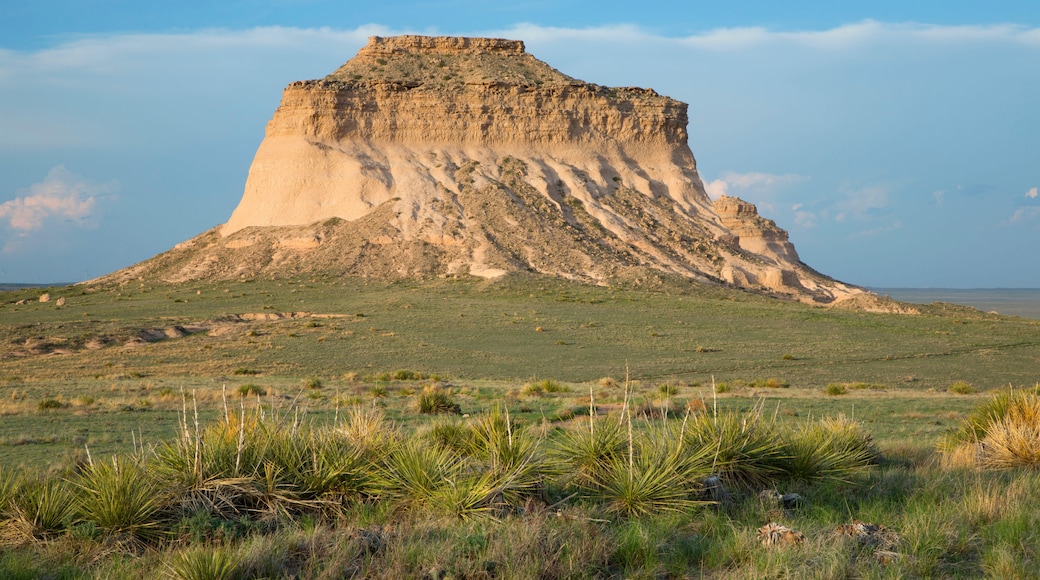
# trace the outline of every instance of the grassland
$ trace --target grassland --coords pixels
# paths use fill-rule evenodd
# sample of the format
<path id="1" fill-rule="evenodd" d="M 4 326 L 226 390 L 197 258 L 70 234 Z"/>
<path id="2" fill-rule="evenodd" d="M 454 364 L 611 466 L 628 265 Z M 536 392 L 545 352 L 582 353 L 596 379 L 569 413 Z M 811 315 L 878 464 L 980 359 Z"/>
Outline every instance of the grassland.
<path id="1" fill-rule="evenodd" d="M 497 283 L 447 279 L 393 283 L 330 279 L 163 286 L 27 289 L 0 294 L 0 465 L 64 477 L 87 460 L 138 453 L 179 437 L 196 406 L 202 426 L 217 424 L 231 410 L 278 413 L 318 429 L 338 425 L 353 408 L 378 409 L 400 433 L 426 433 L 431 420 L 416 412 L 416 401 L 432 383 L 449 389 L 461 412 L 475 418 L 503 403 L 515 421 L 552 438 L 588 420 L 590 405 L 598 416 L 617 416 L 624 407 L 654 415 L 664 410 L 674 427 L 687 411 L 764 414 L 775 429 L 796 430 L 822 417 L 851 416 L 881 448 L 882 464 L 842 480 L 808 481 L 787 475 L 770 484 L 809 497 L 809 508 L 778 514 L 754 499 L 758 490 L 736 488 L 737 503 L 722 510 L 707 508 L 622 518 L 594 502 L 558 502 L 562 497 L 542 494 L 524 515 L 462 521 L 422 511 L 384 513 L 378 501 L 359 503 L 333 517 L 296 514 L 261 530 L 218 518 L 204 525 L 231 526 L 222 541 L 211 533 L 189 534 L 129 551 L 75 525 L 47 546 L 3 548 L 0 569 L 13 577 L 32 577 L 43 569 L 26 563 L 26 557 L 75 577 L 171 573 L 171 562 L 198 547 L 221 550 L 251 564 L 237 570 L 283 570 L 288 576 L 321 577 L 351 576 L 526 577 L 530 572 L 547 577 L 786 577 L 1027 576 L 1037 558 L 1026 551 L 1035 517 L 1020 507 L 1035 501 L 1035 472 L 952 471 L 940 465 L 934 445 L 996 390 L 1031 387 L 1040 380 L 1040 323 L 947 305 L 924 306 L 919 316 L 876 314 L 811 307 L 745 293 L 664 283 L 652 288 L 602 288 L 531 277 L 513 277 Z M 880 564 L 855 544 L 833 543 L 832 529 L 853 519 L 882 523 L 901 534 L 899 563 Z M 762 550 L 754 536 L 757 527 L 774 518 L 808 534 L 808 545 L 792 550 Z M 375 529 L 391 532 L 382 551 L 366 552 L 364 537 Z M 43 291 L 68 299 L 64 307 L 36 300 Z M 261 566 L 255 555 L 264 550 L 283 555 Z M 978 507 L 961 522 L 956 510 L 967 502 Z M 638 418 L 637 432 L 653 423 Z M 570 552 L 543 553 L 553 545 Z"/>

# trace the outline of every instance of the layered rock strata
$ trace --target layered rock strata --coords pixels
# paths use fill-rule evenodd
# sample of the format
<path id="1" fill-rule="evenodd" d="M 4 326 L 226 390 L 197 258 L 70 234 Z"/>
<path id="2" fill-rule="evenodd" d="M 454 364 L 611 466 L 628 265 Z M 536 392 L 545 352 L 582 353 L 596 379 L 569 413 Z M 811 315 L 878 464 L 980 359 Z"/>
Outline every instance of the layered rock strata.
<path id="1" fill-rule="evenodd" d="M 387 278 L 440 275 L 471 275 L 492 278 L 516 271 L 530 271 L 603 284 L 660 271 L 698 280 L 724 283 L 825 303 L 862 292 L 823 276 L 802 264 L 783 230 L 759 216 L 753 205 L 734 198 L 708 199 L 687 142 L 687 105 L 648 89 L 603 87 L 570 78 L 526 53 L 522 42 L 498 39 L 403 36 L 390 38 L 372 37 L 355 57 L 325 79 L 294 82 L 286 88 L 250 170 L 242 200 L 226 224 L 125 272 L 125 276 L 158 277 L 169 281 L 297 274 L 316 271 Z"/>

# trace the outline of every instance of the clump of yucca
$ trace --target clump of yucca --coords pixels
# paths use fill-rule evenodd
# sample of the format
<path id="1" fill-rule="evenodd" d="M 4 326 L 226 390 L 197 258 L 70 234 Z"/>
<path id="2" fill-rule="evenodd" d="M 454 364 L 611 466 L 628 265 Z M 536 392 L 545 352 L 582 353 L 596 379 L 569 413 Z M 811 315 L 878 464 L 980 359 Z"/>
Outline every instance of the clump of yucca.
<path id="1" fill-rule="evenodd" d="M 432 385 L 424 388 L 422 392 L 418 395 L 416 402 L 417 409 L 420 414 L 461 414 L 461 408 L 459 404 L 455 402 L 450 389 Z"/>
<path id="2" fill-rule="evenodd" d="M 1015 391 L 1010 389 L 995 396 L 980 406 L 961 422 L 959 428 L 948 434 L 940 444 L 940 449 L 948 463 L 962 463 L 983 468 L 1004 469 L 1015 467 L 1040 468 L 1040 395 L 1036 389 Z"/>
<path id="3" fill-rule="evenodd" d="M 136 543 L 146 543 L 158 539 L 163 533 L 161 528 L 162 512 L 166 506 L 164 495 L 158 482 L 144 464 L 142 459 L 135 457 L 125 457 L 121 460 L 114 456 L 111 462 L 90 462 L 72 482 L 77 490 L 79 515 L 86 521 L 91 522 L 110 536 Z"/>
<path id="4" fill-rule="evenodd" d="M 4 539 L 18 543 L 24 543 L 51 538 L 64 531 L 74 516 L 74 496 L 72 491 L 63 479 L 30 476 L 23 478 L 13 486 L 6 511 L 6 521 L 2 531 Z"/>
<path id="5" fill-rule="evenodd" d="M 787 471 L 788 452 L 774 425 L 763 418 L 760 406 L 743 413 L 727 411 L 694 414 L 690 416 L 683 435 L 688 449 L 705 450 L 706 466 L 711 473 L 717 475 L 728 486 L 756 489 L 769 486 Z"/>
<path id="6" fill-rule="evenodd" d="M 841 480 L 878 462 L 881 457 L 880 451 L 870 436 L 863 431 L 859 423 L 840 414 L 838 417 L 821 419 L 815 422 L 806 424 L 799 429 L 786 432 L 785 436 L 788 453 L 787 472 L 791 477 L 808 480 L 835 479 Z"/>
<path id="7" fill-rule="evenodd" d="M 180 580 L 229 580 L 238 576 L 240 567 L 241 558 L 229 548 L 219 547 L 195 547 L 178 553 L 171 558 L 167 565 L 172 576 Z"/>

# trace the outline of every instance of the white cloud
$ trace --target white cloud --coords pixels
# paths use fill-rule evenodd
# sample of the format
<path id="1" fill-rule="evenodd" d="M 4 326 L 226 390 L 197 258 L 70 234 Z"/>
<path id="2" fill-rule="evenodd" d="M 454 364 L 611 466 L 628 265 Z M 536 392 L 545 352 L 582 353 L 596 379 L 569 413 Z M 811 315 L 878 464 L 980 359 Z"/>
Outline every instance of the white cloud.
<path id="1" fill-rule="evenodd" d="M 844 199 L 834 204 L 834 208 L 839 212 L 834 219 L 840 223 L 849 217 L 859 219 L 866 218 L 871 212 L 885 208 L 888 204 L 888 187 L 880 185 L 874 185 L 846 192 Z"/>
<path id="2" fill-rule="evenodd" d="M 41 229 L 46 221 L 56 218 L 83 225 L 91 217 L 96 207 L 97 195 L 107 192 L 111 185 L 95 185 L 59 165 L 51 170 L 44 180 L 18 192 L 20 196 L 0 204 L 0 220 L 6 221 L 10 228 L 23 233 Z"/>
<path id="3" fill-rule="evenodd" d="M 729 195 L 750 197 L 751 201 L 768 203 L 777 192 L 792 185 L 808 181 L 810 177 L 794 174 L 772 174 L 759 172 L 738 173 L 726 170 L 719 178 L 705 184 L 705 190 L 711 198 L 716 199 L 723 195 Z"/>
<path id="4" fill-rule="evenodd" d="M 1036 199 L 1038 196 L 1038 189 L 1037 187 L 1033 187 L 1027 191 L 1025 195 L 1026 198 L 1031 199 Z"/>
<path id="5" fill-rule="evenodd" d="M 945 191 L 941 190 L 937 190 L 932 193 L 932 196 L 936 204 L 937 205 L 942 206 L 944 201 Z"/>
<path id="6" fill-rule="evenodd" d="M 818 218 L 816 214 L 812 212 L 801 210 L 795 210 L 795 222 L 800 228 L 809 229 L 816 227 L 818 222 Z M 796 207 L 800 207 L 802 205 L 798 203 Z"/>
<path id="7" fill-rule="evenodd" d="M 1031 221 L 1040 216 L 1040 207 L 1036 206 L 1026 207 L 1017 209 L 1008 220 L 1009 223 L 1021 223 Z"/>
<path id="8" fill-rule="evenodd" d="M 711 199 L 716 200 L 725 195 L 728 195 L 728 184 L 723 180 L 717 179 L 705 184 L 705 191 Z"/>

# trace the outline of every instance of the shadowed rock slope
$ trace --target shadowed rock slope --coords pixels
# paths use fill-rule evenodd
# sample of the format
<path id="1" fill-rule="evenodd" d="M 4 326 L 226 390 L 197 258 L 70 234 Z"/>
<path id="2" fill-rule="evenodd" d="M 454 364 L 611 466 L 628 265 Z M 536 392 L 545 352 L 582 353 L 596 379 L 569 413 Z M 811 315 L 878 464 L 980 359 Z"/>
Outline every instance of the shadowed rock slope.
<path id="1" fill-rule="evenodd" d="M 140 264 L 105 278 L 114 281 L 142 278 L 168 281 L 304 275 L 315 273 L 391 278 L 467 274 L 491 279 L 511 272 L 534 272 L 595 283 L 637 280 L 658 271 L 708 283 L 723 283 L 818 303 L 838 302 L 864 292 L 826 277 L 802 264 L 785 231 L 758 215 L 755 206 L 735 198 L 708 199 L 687 142 L 687 105 L 649 89 L 604 87 L 575 80 L 529 55 L 520 41 L 479 38 L 404 36 L 372 39 L 355 57 L 324 79 L 294 82 L 286 88 L 250 170 L 242 200 L 227 223 Z"/>

